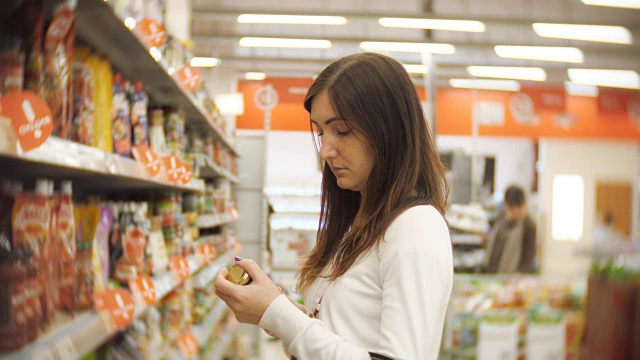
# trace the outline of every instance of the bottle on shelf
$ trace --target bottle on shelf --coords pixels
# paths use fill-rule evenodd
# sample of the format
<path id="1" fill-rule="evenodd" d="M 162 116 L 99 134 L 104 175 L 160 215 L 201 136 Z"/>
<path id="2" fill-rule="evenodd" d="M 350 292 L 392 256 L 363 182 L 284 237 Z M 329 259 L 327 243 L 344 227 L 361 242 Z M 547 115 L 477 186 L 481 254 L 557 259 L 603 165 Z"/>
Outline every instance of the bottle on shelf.
<path id="1" fill-rule="evenodd" d="M 142 82 L 138 81 L 134 85 L 134 90 L 131 94 L 131 115 L 132 137 L 132 145 L 135 146 L 144 145 L 148 144 L 148 121 L 147 110 L 149 99 L 145 91 L 144 92 Z"/>

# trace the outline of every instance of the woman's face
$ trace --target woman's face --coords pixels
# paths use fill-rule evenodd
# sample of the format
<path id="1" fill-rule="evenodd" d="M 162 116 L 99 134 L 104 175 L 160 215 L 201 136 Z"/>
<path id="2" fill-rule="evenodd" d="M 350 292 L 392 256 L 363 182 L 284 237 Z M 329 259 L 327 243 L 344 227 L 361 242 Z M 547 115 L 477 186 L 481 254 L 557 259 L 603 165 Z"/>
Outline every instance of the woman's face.
<path id="1" fill-rule="evenodd" d="M 374 154 L 364 136 L 351 124 L 351 130 L 343 120 L 337 116 L 331 104 L 327 89 L 313 97 L 311 109 L 311 120 L 318 145 L 320 148 L 319 155 L 322 160 L 326 161 L 337 180 L 337 184 L 341 188 L 360 192 L 363 198 L 369 176 L 374 165 Z"/>

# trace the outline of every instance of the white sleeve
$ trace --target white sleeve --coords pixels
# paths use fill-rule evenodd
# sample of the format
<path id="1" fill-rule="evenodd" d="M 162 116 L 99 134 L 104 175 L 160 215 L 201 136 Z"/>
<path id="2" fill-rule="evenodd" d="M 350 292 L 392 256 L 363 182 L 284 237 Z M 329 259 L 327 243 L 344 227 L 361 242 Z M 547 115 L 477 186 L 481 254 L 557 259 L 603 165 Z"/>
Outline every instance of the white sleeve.
<path id="1" fill-rule="evenodd" d="M 453 276 L 452 251 L 448 227 L 440 214 L 432 206 L 417 206 L 406 211 L 397 218 L 388 229 L 382 249 L 380 271 L 383 293 L 382 297 L 381 332 L 379 343 L 380 351 L 389 354 L 392 358 L 434 360 L 438 358 L 446 311 L 451 292 Z"/>
<path id="2" fill-rule="evenodd" d="M 272 331 L 279 335 L 285 347 L 299 359 L 334 359 L 339 360 L 356 359 L 370 359 L 369 350 L 398 359 L 437 359 L 447 303 L 450 296 L 453 270 L 450 240 L 447 226 L 438 212 L 430 206 L 419 206 L 411 209 L 400 215 L 388 229 L 382 249 L 380 271 L 383 293 L 379 349 L 366 349 L 355 346 L 326 328 L 320 320 L 310 318 L 294 306 L 285 296 L 281 295 L 272 302 L 260 320 L 259 326 Z"/>
<path id="3" fill-rule="evenodd" d="M 299 359 L 327 359 L 346 360 L 371 359 L 367 350 L 351 345 L 328 329 L 324 325 L 320 320 L 310 318 L 293 305 L 284 295 L 280 295 L 271 303 L 263 315 L 259 323 L 260 327 L 273 331 L 280 336 L 283 345 L 288 351 Z"/>

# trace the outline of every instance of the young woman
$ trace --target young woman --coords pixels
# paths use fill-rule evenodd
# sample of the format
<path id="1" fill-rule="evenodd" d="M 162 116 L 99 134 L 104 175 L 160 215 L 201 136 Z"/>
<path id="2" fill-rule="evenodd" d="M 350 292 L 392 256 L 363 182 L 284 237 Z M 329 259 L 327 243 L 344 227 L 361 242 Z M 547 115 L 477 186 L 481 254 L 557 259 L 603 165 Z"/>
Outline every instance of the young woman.
<path id="1" fill-rule="evenodd" d="M 236 263 L 248 272 L 254 282 L 244 287 L 225 281 L 226 270 L 221 271 L 216 280 L 216 292 L 232 309 L 239 321 L 257 325 L 279 336 L 288 352 L 299 359 L 369 359 L 372 353 L 396 359 L 434 359 L 438 357 L 445 315 L 451 291 L 453 274 L 452 253 L 448 228 L 443 217 L 447 193 L 443 167 L 428 129 L 420 102 L 410 78 L 401 64 L 389 57 L 373 53 L 361 53 L 342 58 L 329 65 L 316 79 L 307 94 L 304 104 L 309 113 L 319 155 L 324 163 L 322 186 L 322 206 L 317 242 L 300 271 L 297 291 L 303 294 L 307 309 L 302 311 L 287 299 L 252 260 L 236 259 Z"/>

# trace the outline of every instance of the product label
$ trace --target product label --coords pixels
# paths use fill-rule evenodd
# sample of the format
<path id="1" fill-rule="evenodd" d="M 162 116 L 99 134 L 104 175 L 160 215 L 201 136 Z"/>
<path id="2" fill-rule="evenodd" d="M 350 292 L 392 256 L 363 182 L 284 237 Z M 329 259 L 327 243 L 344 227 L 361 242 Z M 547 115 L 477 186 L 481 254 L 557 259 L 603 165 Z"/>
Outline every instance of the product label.
<path id="1" fill-rule="evenodd" d="M 13 224 L 14 234 L 13 243 L 16 248 L 28 246 L 34 253 L 34 255 L 38 261 L 45 255 L 45 251 L 44 247 L 48 240 L 50 229 L 51 213 L 46 203 L 46 198 L 25 194 L 18 194 L 14 205 Z"/>
<path id="2" fill-rule="evenodd" d="M 182 176 L 184 170 L 181 165 L 182 163 L 178 157 L 173 155 L 163 157 L 163 161 L 166 169 L 168 181 L 173 182 L 177 182 Z"/>
<path id="3" fill-rule="evenodd" d="M 196 248 L 196 252 L 199 258 L 200 258 L 205 262 L 207 263 L 213 261 L 215 257 L 215 250 L 211 244 L 199 244 Z"/>
<path id="4" fill-rule="evenodd" d="M 53 127 L 52 114 L 48 104 L 34 93 L 26 91 L 20 92 L 11 92 L 0 97 L 0 106 L 1 114 L 10 118 L 12 123 L 12 127 L 17 135 L 20 145 L 25 152 L 36 148 L 43 144 L 51 135 Z"/>
<path id="5" fill-rule="evenodd" d="M 185 185 L 189 184 L 193 177 L 193 173 L 191 167 L 188 165 L 182 162 L 181 167 L 181 171 L 180 169 L 181 175 L 179 181 L 181 183 Z"/>

